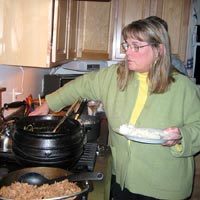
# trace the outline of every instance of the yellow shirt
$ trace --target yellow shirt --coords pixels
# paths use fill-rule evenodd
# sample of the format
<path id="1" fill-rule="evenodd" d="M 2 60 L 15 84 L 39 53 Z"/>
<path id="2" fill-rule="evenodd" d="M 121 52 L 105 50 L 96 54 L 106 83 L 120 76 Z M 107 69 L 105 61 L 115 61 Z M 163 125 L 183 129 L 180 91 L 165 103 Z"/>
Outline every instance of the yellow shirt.
<path id="1" fill-rule="evenodd" d="M 131 118 L 129 123 L 133 125 L 135 125 L 136 122 L 145 104 L 147 98 L 148 90 L 148 86 L 147 77 L 148 73 L 136 73 L 137 76 L 139 81 L 139 86 L 138 95 L 136 100 L 135 105 L 132 112 Z"/>

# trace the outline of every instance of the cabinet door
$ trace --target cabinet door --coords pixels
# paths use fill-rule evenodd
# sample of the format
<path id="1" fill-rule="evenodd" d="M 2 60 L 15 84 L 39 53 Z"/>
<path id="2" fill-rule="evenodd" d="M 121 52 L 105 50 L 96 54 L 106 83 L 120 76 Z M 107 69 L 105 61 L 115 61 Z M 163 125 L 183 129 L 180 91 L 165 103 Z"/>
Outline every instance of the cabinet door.
<path id="1" fill-rule="evenodd" d="M 133 21 L 153 15 L 157 15 L 167 21 L 169 29 L 169 33 L 171 41 L 171 49 L 173 54 L 175 54 L 184 61 L 186 60 L 186 54 L 187 40 L 188 30 L 189 14 L 190 10 L 191 0 L 143 0 L 139 1 L 135 0 L 115 0 L 116 12 L 117 19 L 115 23 L 114 35 L 113 46 L 113 52 L 112 56 L 113 60 L 119 60 L 124 59 L 125 55 L 120 46 L 122 40 L 121 36 L 122 28 L 126 25 Z"/>
<path id="2" fill-rule="evenodd" d="M 81 54 L 77 52 L 79 40 L 78 35 L 79 29 L 78 25 L 79 19 L 78 21 L 79 15 L 79 5 L 78 1 L 70 0 L 69 0 L 70 2 L 70 17 L 69 21 L 70 27 L 69 38 L 69 51 L 68 58 L 71 59 L 75 59 Z"/>
<path id="3" fill-rule="evenodd" d="M 69 18 L 69 3 L 71 2 L 64 0 L 55 0 L 54 9 L 53 31 L 52 48 L 52 62 L 64 61 L 65 60 L 68 58 L 68 50 L 69 34 L 68 30 L 69 30 L 68 26 Z"/>
<path id="4" fill-rule="evenodd" d="M 181 60 L 186 62 L 187 58 L 186 54 L 187 52 L 187 47 L 188 31 L 189 25 L 188 27 L 189 21 L 189 17 L 191 6 L 191 0 L 162 0 L 163 5 L 162 6 L 157 8 L 162 11 L 160 17 L 167 21 L 171 43 L 171 48 L 172 54 L 176 54 Z"/>
<path id="5" fill-rule="evenodd" d="M 121 47 L 122 39 L 121 33 L 124 26 L 132 22 L 133 21 L 149 16 L 150 8 L 150 0 L 139 0 L 141 1 L 135 0 L 116 0 L 115 3 L 115 16 L 117 17 L 115 23 L 114 36 L 113 40 L 113 44 L 112 59 L 115 60 L 120 60 L 124 59 L 125 55 L 124 52 Z"/>
<path id="6" fill-rule="evenodd" d="M 106 60 L 110 58 L 111 42 L 111 35 L 113 34 L 112 29 L 113 25 L 112 20 L 112 2 L 106 2 L 84 1 L 72 1 L 71 8 L 76 12 L 71 12 L 70 39 L 69 58 L 88 59 L 97 59 Z"/>
<path id="7" fill-rule="evenodd" d="M 0 3 L 0 64 L 17 65 L 23 66 L 40 67 L 49 67 L 57 65 L 61 61 L 66 61 L 67 49 L 68 11 L 68 1 L 64 0 L 17 0 L 1 0 Z"/>
<path id="8" fill-rule="evenodd" d="M 52 0 L 42 0 L 44 1 L 37 0 L 31 1 L 33 0 L 1 0 L 0 3 L 0 42 L 0 63 L 3 64 L 17 65 L 28 66 L 42 66 L 47 63 L 50 57 L 52 32 L 50 31 L 52 27 L 52 11 L 53 7 Z"/>

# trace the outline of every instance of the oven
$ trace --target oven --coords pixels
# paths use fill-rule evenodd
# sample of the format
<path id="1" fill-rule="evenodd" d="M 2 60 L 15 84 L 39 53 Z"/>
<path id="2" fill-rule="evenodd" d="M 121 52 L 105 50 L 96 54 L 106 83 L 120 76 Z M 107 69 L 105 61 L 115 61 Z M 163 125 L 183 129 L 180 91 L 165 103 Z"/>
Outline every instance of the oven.
<path id="1" fill-rule="evenodd" d="M 91 185 L 89 192 L 81 197 L 81 200 L 96 200 L 97 196 L 99 200 L 109 199 L 110 183 L 111 179 L 111 153 L 109 147 L 103 142 L 102 137 L 108 131 L 105 125 L 105 119 L 103 116 L 102 120 L 104 124 L 101 128 L 102 136 L 95 141 L 91 142 L 87 142 L 84 144 L 83 151 L 76 163 L 73 164 L 70 168 L 66 167 L 66 171 L 67 170 L 73 173 L 86 172 L 84 171 L 91 172 L 103 172 L 104 176 L 103 180 L 99 181 L 92 181 L 90 187 Z M 23 115 L 25 106 L 20 106 L 19 111 L 5 118 L 4 117 L 1 108 L 0 129 L 0 180 L 8 174 L 8 173 L 25 168 L 22 163 L 19 163 L 14 154 L 12 150 L 12 139 L 11 135 L 15 128 L 16 119 L 20 119 Z M 62 166 L 62 169 L 65 169 L 65 166 Z"/>

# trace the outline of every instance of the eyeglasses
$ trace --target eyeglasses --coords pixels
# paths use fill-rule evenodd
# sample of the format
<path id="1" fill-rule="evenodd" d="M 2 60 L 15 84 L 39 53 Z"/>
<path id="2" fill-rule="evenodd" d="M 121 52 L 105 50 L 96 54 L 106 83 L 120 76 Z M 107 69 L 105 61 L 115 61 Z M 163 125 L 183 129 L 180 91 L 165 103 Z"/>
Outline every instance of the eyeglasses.
<path id="1" fill-rule="evenodd" d="M 139 46 L 135 44 L 133 44 L 129 45 L 128 43 L 124 42 L 122 43 L 121 44 L 122 48 L 126 51 L 127 51 L 129 47 L 130 47 L 132 51 L 137 52 L 139 51 L 139 49 L 147 46 L 151 46 L 149 44 L 141 46 Z"/>

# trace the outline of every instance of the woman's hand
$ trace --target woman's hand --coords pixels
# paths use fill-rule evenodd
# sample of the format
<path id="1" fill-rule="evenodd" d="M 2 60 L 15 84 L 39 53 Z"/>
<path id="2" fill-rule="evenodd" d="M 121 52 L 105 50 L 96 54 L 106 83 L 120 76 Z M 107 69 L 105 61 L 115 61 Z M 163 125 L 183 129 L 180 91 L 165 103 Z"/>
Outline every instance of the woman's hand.
<path id="1" fill-rule="evenodd" d="M 169 128 L 163 130 L 164 133 L 167 133 L 168 136 L 167 136 L 162 139 L 166 139 L 169 140 L 162 145 L 164 146 L 173 146 L 177 144 L 180 144 L 181 142 L 181 134 L 179 130 L 180 129 L 176 127 L 173 127 Z"/>
<path id="2" fill-rule="evenodd" d="M 34 111 L 29 114 L 29 116 L 42 115 L 47 115 L 49 113 L 49 109 L 48 105 L 46 101 L 44 101 L 44 102 L 41 106 L 37 107 Z"/>

